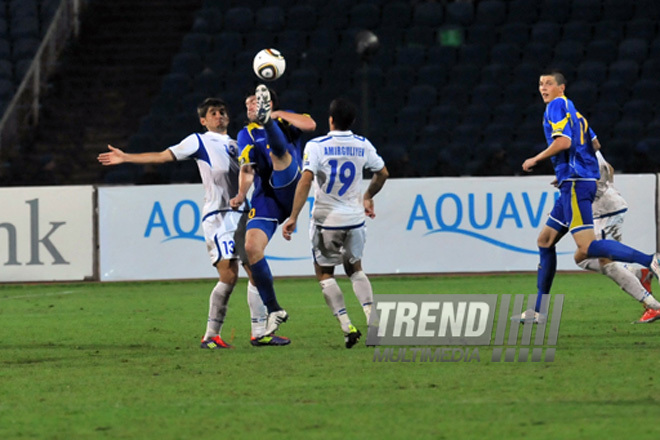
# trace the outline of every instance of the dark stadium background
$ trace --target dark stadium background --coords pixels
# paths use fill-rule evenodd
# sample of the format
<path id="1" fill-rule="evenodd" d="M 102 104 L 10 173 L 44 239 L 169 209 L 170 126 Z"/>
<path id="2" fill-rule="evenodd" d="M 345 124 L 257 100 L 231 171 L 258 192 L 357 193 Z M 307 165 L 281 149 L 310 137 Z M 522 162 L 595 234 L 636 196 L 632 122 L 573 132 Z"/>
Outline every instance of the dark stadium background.
<path id="1" fill-rule="evenodd" d="M 156 166 L 123 165 L 109 170 L 98 165 L 95 158 L 110 143 L 131 152 L 163 150 L 199 128 L 194 107 L 206 96 L 221 96 L 229 103 L 232 117 L 230 132 L 234 137 L 245 121 L 243 99 L 258 83 L 252 71 L 252 57 L 266 46 L 279 49 L 288 61 L 285 75 L 270 85 L 278 92 L 282 107 L 310 113 L 320 124 L 315 136 L 327 131 L 327 105 L 336 95 L 348 96 L 364 109 L 355 131 L 368 136 L 384 157 L 393 177 L 519 175 L 522 161 L 544 147 L 541 125 L 543 105 L 537 91 L 538 75 L 548 68 L 562 69 L 568 80 L 567 95 L 585 115 L 601 140 L 606 157 L 620 173 L 658 172 L 660 143 L 660 5 L 654 0 L 477 0 L 473 1 L 309 0 L 92 0 L 82 1 L 79 13 L 71 12 L 72 0 L 0 0 L 0 109 L 5 113 L 0 135 L 0 183 L 4 186 L 197 182 L 199 178 L 194 161 Z M 356 33 L 370 29 L 379 38 L 380 48 L 371 58 L 360 57 L 356 50 Z M 47 32 L 56 18 L 80 25 L 67 32 Z M 62 49 L 39 49 L 45 37 L 57 39 Z M 547 162 L 536 173 L 552 173 Z"/>

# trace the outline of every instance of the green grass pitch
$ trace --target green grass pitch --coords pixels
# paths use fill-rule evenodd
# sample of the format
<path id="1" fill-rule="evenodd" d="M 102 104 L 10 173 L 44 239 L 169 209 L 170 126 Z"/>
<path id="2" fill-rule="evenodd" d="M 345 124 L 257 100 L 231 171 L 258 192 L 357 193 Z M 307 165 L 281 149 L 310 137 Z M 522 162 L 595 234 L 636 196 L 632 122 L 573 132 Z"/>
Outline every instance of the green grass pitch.
<path id="1" fill-rule="evenodd" d="M 198 345 L 205 327 L 208 299 L 214 280 L 172 282 L 0 285 L 0 439 L 236 439 L 251 438 L 314 439 L 651 439 L 660 436 L 657 416 L 660 412 L 660 323 L 633 325 L 643 308 L 604 277 L 593 273 L 558 274 L 552 292 L 566 294 L 555 363 L 491 363 L 485 346 L 480 362 L 397 363 L 373 361 L 374 349 L 361 342 L 349 351 L 343 347 L 343 336 L 314 279 L 276 279 L 278 298 L 291 316 L 279 333 L 293 339 L 289 347 L 252 347 L 249 343 L 249 321 L 244 280 L 239 283 L 232 297 L 222 337 L 233 340 L 234 350 L 201 350 Z M 498 293 L 534 293 L 535 274 L 424 277 L 371 277 L 375 293 Z M 345 278 L 340 278 L 350 316 L 365 334 L 364 316 Z"/>

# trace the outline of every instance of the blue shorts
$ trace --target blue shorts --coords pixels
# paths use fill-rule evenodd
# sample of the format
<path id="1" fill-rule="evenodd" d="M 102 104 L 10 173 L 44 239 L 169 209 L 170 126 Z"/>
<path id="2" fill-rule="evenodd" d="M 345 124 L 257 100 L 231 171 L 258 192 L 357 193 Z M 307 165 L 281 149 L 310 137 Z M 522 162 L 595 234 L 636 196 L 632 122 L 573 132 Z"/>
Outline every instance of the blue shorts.
<path id="1" fill-rule="evenodd" d="M 595 181 L 581 180 L 577 181 L 564 181 L 560 187 L 560 195 L 555 204 L 546 223 L 546 225 L 560 232 L 570 231 L 572 234 L 585 229 L 593 228 L 593 221 L 592 204 L 595 197 L 597 185 Z"/>
<path id="2" fill-rule="evenodd" d="M 259 229 L 263 231 L 266 235 L 269 241 L 274 234 L 277 228 L 278 223 L 274 220 L 263 219 L 259 218 L 254 218 L 256 219 L 249 220 L 246 227 L 246 230 L 253 229 Z"/>
<path id="3" fill-rule="evenodd" d="M 284 221 L 290 216 L 297 184 L 300 179 L 300 173 L 297 164 L 294 161 L 286 170 L 280 171 L 274 171 L 270 182 L 266 183 L 271 187 L 266 191 L 259 191 L 254 194 L 251 201 L 252 208 L 248 216 L 248 229 L 250 228 L 249 224 L 256 220 L 261 220 L 274 221 L 276 226 Z"/>

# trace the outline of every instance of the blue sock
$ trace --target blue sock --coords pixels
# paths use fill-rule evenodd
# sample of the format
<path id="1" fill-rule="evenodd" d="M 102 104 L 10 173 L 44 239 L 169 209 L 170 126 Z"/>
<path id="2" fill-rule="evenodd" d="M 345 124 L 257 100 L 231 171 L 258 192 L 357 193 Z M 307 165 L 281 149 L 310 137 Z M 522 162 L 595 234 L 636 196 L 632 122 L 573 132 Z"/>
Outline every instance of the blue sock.
<path id="1" fill-rule="evenodd" d="M 273 278 L 268 264 L 266 258 L 263 258 L 256 263 L 250 266 L 254 283 L 258 290 L 259 294 L 267 308 L 269 313 L 280 310 L 282 310 L 277 301 L 273 284 Z"/>
<path id="2" fill-rule="evenodd" d="M 537 276 L 537 299 L 535 309 L 539 313 L 543 295 L 549 295 L 556 271 L 557 262 L 556 249 L 555 247 L 547 248 L 539 247 L 540 262 L 538 267 Z"/>
<path id="3" fill-rule="evenodd" d="M 278 157 L 282 157 L 287 151 L 287 147 L 289 142 L 285 135 L 277 122 L 271 119 L 265 126 L 265 129 L 268 135 L 268 143 L 274 155 Z"/>
<path id="4" fill-rule="evenodd" d="M 607 258 L 616 261 L 631 263 L 637 263 L 645 267 L 650 267 L 654 255 L 640 252 L 620 242 L 613 240 L 594 240 L 590 245 L 587 252 L 589 258 Z"/>

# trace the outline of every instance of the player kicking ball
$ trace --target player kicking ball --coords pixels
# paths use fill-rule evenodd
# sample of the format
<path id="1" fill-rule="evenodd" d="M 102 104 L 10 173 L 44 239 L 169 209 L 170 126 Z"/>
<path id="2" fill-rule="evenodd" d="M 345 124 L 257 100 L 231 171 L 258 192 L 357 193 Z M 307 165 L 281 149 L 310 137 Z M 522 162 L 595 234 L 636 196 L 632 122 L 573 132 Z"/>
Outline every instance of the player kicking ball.
<path id="1" fill-rule="evenodd" d="M 266 308 L 263 313 L 257 314 L 251 309 L 253 325 L 252 329 L 253 345 L 257 345 L 265 338 L 277 338 L 274 334 L 281 324 L 287 321 L 289 315 L 279 304 L 276 296 L 272 274 L 265 255 L 265 250 L 277 227 L 289 216 L 297 183 L 300 177 L 301 139 L 303 131 L 315 131 L 316 123 L 310 116 L 277 109 L 276 96 L 264 85 L 258 85 L 254 94 L 248 97 L 245 102 L 249 124 L 240 131 L 237 138 L 240 153 L 239 157 L 240 169 L 238 194 L 229 201 L 232 208 L 239 209 L 245 202 L 249 190 L 254 186 L 246 228 L 245 245 L 252 284 Z"/>

